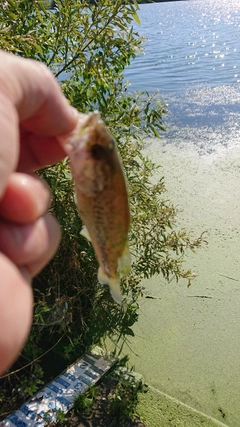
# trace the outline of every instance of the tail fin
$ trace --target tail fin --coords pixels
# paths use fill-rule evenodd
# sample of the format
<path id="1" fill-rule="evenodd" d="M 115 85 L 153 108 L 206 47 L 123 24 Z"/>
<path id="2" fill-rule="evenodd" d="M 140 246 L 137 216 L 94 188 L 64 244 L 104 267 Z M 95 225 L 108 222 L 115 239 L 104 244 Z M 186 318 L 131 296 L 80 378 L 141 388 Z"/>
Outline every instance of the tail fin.
<path id="1" fill-rule="evenodd" d="M 113 298 L 117 303 L 121 305 L 122 303 L 122 293 L 119 280 L 117 277 L 113 278 L 109 277 L 103 272 L 101 268 L 99 268 L 98 273 L 98 279 L 101 284 L 105 284 L 109 285 L 110 291 Z"/>

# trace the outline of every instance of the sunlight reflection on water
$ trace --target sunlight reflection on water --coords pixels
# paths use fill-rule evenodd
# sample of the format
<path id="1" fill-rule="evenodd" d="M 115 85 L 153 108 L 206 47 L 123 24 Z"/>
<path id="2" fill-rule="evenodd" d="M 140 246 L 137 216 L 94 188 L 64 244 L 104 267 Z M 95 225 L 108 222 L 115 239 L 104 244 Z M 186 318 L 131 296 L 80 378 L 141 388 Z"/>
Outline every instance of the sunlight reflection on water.
<path id="1" fill-rule="evenodd" d="M 138 56 L 127 69 L 125 74 L 132 84 L 130 89 L 137 90 L 148 90 L 153 91 L 157 88 L 163 93 L 200 85 L 209 85 L 230 84 L 240 82 L 240 25 L 239 21 L 240 3 L 236 0 L 228 1 L 202 0 L 194 1 L 147 4 L 141 5 L 139 13 L 141 21 L 141 26 L 135 25 L 136 31 L 146 38 L 144 56 Z"/>
<path id="2" fill-rule="evenodd" d="M 232 86 L 218 86 L 220 87 L 195 89 L 186 92 L 179 96 L 179 93 L 169 95 L 165 98 L 169 105 L 170 113 L 166 116 L 167 130 L 166 136 L 163 135 L 165 142 L 177 145 L 179 140 L 183 141 L 190 146 L 194 146 L 197 150 L 199 154 L 208 154 L 216 152 L 222 149 L 232 148 L 240 144 L 240 110 L 239 106 L 240 98 L 240 94 L 237 87 Z"/>
<path id="3" fill-rule="evenodd" d="M 136 30 L 147 38 L 144 55 L 137 57 L 127 69 L 125 75 L 132 82 L 127 90 L 146 90 L 151 93 L 158 89 L 166 101 L 170 112 L 166 117 L 167 127 L 167 132 L 164 136 L 165 143 L 178 144 L 183 141 L 190 146 L 194 146 L 200 154 L 209 154 L 239 144 L 240 126 L 240 29 L 240 2 L 236 0 L 224 0 L 220 2 L 216 0 L 190 0 L 186 1 L 141 5 L 140 9 L 141 27 L 136 26 Z"/>

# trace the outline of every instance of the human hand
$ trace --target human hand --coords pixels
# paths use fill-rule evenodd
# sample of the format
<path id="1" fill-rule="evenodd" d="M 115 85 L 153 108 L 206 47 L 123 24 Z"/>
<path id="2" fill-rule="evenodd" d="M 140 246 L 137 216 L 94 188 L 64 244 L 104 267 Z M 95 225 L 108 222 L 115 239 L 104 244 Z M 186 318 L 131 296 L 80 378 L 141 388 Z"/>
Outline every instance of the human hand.
<path id="1" fill-rule="evenodd" d="M 54 254 L 60 241 L 60 229 L 55 219 L 46 213 L 50 203 L 50 193 L 45 183 L 31 172 L 37 169 L 55 163 L 65 157 L 65 153 L 57 141 L 56 136 L 72 131 L 77 122 L 77 115 L 73 108 L 69 106 L 56 81 L 48 69 L 40 63 L 0 52 L 0 373 L 4 372 L 16 358 L 28 335 L 31 326 L 33 301 L 32 297 L 31 280 L 46 264 Z"/>

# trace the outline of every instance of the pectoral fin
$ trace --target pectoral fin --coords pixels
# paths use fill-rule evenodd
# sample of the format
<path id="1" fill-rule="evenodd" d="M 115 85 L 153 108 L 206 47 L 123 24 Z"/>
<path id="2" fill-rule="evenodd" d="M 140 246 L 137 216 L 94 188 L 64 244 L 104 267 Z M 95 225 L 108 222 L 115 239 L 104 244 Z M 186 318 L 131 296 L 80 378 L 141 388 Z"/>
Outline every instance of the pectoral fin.
<path id="1" fill-rule="evenodd" d="M 85 225 L 84 225 L 80 233 L 83 237 L 84 237 L 89 241 L 91 242 L 91 238 L 89 233 Z"/>
<path id="2" fill-rule="evenodd" d="M 101 284 L 105 284 L 109 285 L 110 291 L 113 298 L 117 303 L 121 305 L 122 303 L 122 293 L 119 280 L 116 276 L 116 278 L 109 277 L 104 273 L 100 267 L 99 266 L 98 275 L 98 279 Z"/>

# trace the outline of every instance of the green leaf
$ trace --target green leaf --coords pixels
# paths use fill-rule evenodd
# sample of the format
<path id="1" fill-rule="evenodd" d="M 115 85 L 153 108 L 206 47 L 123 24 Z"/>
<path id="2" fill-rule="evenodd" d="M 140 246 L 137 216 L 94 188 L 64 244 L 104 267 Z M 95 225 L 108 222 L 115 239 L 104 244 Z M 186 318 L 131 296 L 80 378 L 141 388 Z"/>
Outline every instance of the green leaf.
<path id="1" fill-rule="evenodd" d="M 156 128 L 154 126 L 152 129 L 154 133 L 155 136 L 160 139 L 160 136 Z"/>
<path id="2" fill-rule="evenodd" d="M 140 10 L 140 8 L 138 4 L 137 0 L 133 0 L 134 5 L 136 9 L 136 10 Z"/>
<path id="3" fill-rule="evenodd" d="M 133 15 L 134 20 L 140 25 L 141 25 L 141 21 L 136 11 Z"/>

